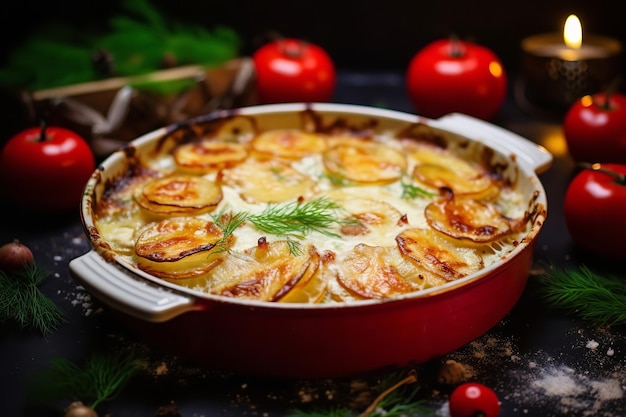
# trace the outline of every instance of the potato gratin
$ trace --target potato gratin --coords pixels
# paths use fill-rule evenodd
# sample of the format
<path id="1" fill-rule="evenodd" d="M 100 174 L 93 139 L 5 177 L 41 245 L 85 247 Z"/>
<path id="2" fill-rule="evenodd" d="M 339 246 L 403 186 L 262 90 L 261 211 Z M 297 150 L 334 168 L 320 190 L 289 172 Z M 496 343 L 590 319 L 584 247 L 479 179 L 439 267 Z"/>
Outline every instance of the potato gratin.
<path id="1" fill-rule="evenodd" d="M 126 148 L 128 167 L 115 181 L 108 181 L 94 212 L 96 230 L 108 249 L 147 274 L 194 290 L 215 295 L 272 302 L 330 303 L 368 299 L 383 299 L 438 286 L 476 272 L 497 261 L 517 245 L 529 229 L 538 208 L 524 200 L 502 163 L 492 162 L 493 152 L 474 141 L 447 138 L 435 129 L 422 124 L 412 125 L 400 132 L 388 132 L 369 126 L 350 127 L 337 123 L 325 126 L 313 117 L 300 128 L 267 127 L 262 130 L 244 116 L 234 116 L 221 121 L 191 123 L 166 133 L 150 157 L 136 155 Z"/>

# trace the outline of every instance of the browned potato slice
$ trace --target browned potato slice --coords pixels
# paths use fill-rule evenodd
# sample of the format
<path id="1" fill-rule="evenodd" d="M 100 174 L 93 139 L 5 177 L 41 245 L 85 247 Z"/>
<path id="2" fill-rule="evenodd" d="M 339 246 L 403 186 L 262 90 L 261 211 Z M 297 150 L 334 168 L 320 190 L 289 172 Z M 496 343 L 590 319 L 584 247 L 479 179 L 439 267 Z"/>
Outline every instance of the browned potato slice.
<path id="1" fill-rule="evenodd" d="M 266 242 L 262 237 L 258 245 L 246 250 L 242 253 L 231 252 L 223 262 L 214 268 L 203 289 L 209 293 L 238 298 L 268 301 L 276 301 L 283 296 L 303 279 L 310 279 L 319 265 L 319 256 L 315 248 L 311 245 L 301 249 L 301 254 L 292 253 L 290 245 L 287 241 Z"/>
<path id="2" fill-rule="evenodd" d="M 497 195 L 499 190 L 495 182 L 485 175 L 479 174 L 472 176 L 468 176 L 459 171 L 455 171 L 453 167 L 431 164 L 416 165 L 413 171 L 413 177 L 417 180 L 427 185 L 437 188 L 445 187 L 451 189 L 458 197 L 462 197 L 480 199 L 488 199 Z"/>
<path id="3" fill-rule="evenodd" d="M 135 195 L 136 202 L 144 209 L 153 214 L 170 216 L 179 215 L 191 215 L 204 213 L 213 210 L 223 198 L 221 187 L 215 183 L 202 177 L 187 175 L 175 175 L 150 181 L 137 191 Z"/>
<path id="4" fill-rule="evenodd" d="M 221 257 L 230 244 L 230 239 L 225 239 L 222 230 L 212 222 L 195 217 L 176 217 L 148 225 L 140 234 L 135 244 L 135 257 L 140 269 L 158 277 L 169 279 L 183 279 L 195 277 L 206 273 L 220 263 Z"/>
<path id="5" fill-rule="evenodd" d="M 512 232 L 510 220 L 503 215 L 494 204 L 468 199 L 461 199 L 450 197 L 431 202 L 424 211 L 428 224 L 435 229 L 455 239 L 464 239 L 479 243 L 487 243 L 497 240 Z"/>
<path id="6" fill-rule="evenodd" d="M 140 215 L 140 210 L 136 209 L 128 212 L 126 216 L 122 216 L 113 218 L 109 217 L 96 218 L 95 223 L 98 232 L 102 239 L 106 241 L 112 250 L 122 254 L 132 256 L 134 249 L 135 240 L 137 231 L 143 227 L 145 223 L 144 216 Z"/>
<path id="7" fill-rule="evenodd" d="M 383 144 L 370 142 L 357 145 L 338 145 L 323 153 L 324 166 L 330 175 L 339 177 L 351 181 L 363 183 L 386 183 L 393 182 L 401 178 L 407 167 L 406 157 L 399 151 Z"/>
<path id="8" fill-rule="evenodd" d="M 233 166 L 245 160 L 248 155 L 248 148 L 243 144 L 231 142 L 206 141 L 195 143 L 189 143 L 178 146 L 173 152 L 173 157 L 178 167 L 184 171 L 196 174 L 202 174 Z"/>
<path id="9" fill-rule="evenodd" d="M 495 181 L 480 167 L 442 150 L 423 147 L 411 153 L 411 158 L 418 162 L 413 171 L 413 178 L 429 186 L 436 188 L 446 187 L 452 190 L 455 195 L 471 198 L 489 198 L 497 195 L 499 189 Z"/>
<path id="10" fill-rule="evenodd" d="M 358 244 L 338 265 L 337 279 L 345 288 L 363 298 L 376 299 L 387 298 L 396 295 L 418 290 L 422 287 L 418 283 L 409 278 L 414 271 L 413 265 L 408 264 L 398 252 L 396 247 L 371 246 L 364 244 Z"/>
<path id="11" fill-rule="evenodd" d="M 439 235 L 437 231 L 431 229 L 413 228 L 404 231 L 396 236 L 397 245 L 402 255 L 416 266 L 419 271 L 427 271 L 449 281 L 457 279 L 477 271 L 483 267 L 482 257 L 473 248 L 456 246 L 445 238 Z"/>
<path id="12" fill-rule="evenodd" d="M 251 203 L 259 202 L 276 203 L 295 200 L 300 197 L 307 198 L 314 194 L 316 187 L 316 181 L 312 178 L 305 175 L 296 170 L 287 163 L 278 161 L 266 161 L 250 160 L 245 164 L 223 171 L 221 178 L 224 183 L 236 189 L 244 200 Z"/>
<path id="13" fill-rule="evenodd" d="M 293 129 L 277 129 L 263 132 L 254 138 L 252 142 L 252 146 L 255 151 L 268 156 L 277 156 L 283 158 L 298 159 L 311 154 L 318 154 L 324 151 L 326 147 L 326 143 L 325 138 L 317 134 Z"/>
<path id="14" fill-rule="evenodd" d="M 291 303 L 317 303 L 322 301 L 327 291 L 328 283 L 328 269 L 320 267 L 319 260 L 313 259 L 305 274 L 296 285 L 277 301 Z M 319 255 L 316 251 L 315 256 L 319 259 Z"/>
<path id="15" fill-rule="evenodd" d="M 341 227 L 342 234 L 350 236 L 369 234 L 375 232 L 382 236 L 386 235 L 389 231 L 398 226 L 400 220 L 402 215 L 395 207 L 383 201 L 368 198 L 350 197 L 336 199 L 337 203 L 357 221 L 353 224 L 346 224 Z"/>

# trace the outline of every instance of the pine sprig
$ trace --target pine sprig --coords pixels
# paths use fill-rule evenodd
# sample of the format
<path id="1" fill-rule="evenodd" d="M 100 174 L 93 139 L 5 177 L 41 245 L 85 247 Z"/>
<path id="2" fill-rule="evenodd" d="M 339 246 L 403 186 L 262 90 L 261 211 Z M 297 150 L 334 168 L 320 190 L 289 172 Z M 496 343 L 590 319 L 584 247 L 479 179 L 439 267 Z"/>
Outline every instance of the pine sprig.
<path id="1" fill-rule="evenodd" d="M 577 268 L 558 268 L 553 266 L 546 268 L 544 273 L 539 279 L 541 296 L 550 305 L 576 315 L 582 319 L 596 325 L 619 325 L 626 324 L 626 281 L 621 277 L 606 276 L 595 272 L 586 266 L 582 265 Z"/>
<path id="2" fill-rule="evenodd" d="M 335 408 L 327 411 L 315 410 L 308 412 L 300 410 L 295 410 L 288 415 L 292 417 L 366 417 L 370 416 L 389 417 L 414 416 L 435 416 L 434 410 L 427 406 L 423 400 L 416 400 L 415 397 L 420 387 L 412 384 L 417 383 L 417 375 L 415 371 L 411 370 L 407 374 L 403 372 L 395 372 L 387 375 L 380 383 L 378 389 L 381 393 L 368 408 L 362 412 L 358 414 L 354 411 L 346 408 Z"/>
<path id="3" fill-rule="evenodd" d="M 114 398 L 138 371 L 146 365 L 136 353 L 118 352 L 110 355 L 94 354 L 82 367 L 75 363 L 63 358 L 58 358 L 51 360 L 49 368 L 37 373 L 36 381 L 37 397 L 46 398 L 57 400 L 68 399 L 80 399 L 94 408 L 103 402 Z"/>
<path id="4" fill-rule="evenodd" d="M 62 323 L 66 321 L 65 312 L 50 299 L 39 289 L 39 285 L 43 283 L 48 274 L 44 269 L 34 263 L 25 269 L 10 275 L 0 270 L 0 321 L 12 320 L 19 324 L 21 328 L 33 327 L 43 334 L 50 334 Z"/>

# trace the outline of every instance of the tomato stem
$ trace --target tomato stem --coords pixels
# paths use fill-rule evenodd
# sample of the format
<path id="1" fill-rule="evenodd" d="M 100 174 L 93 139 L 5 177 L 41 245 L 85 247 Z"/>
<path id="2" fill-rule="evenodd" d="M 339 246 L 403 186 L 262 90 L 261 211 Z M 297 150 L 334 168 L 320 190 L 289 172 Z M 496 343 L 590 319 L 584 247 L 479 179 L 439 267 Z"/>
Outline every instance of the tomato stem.
<path id="1" fill-rule="evenodd" d="M 305 43 L 299 40 L 295 41 L 287 40 L 280 40 L 281 44 L 281 49 L 285 55 L 291 58 L 298 58 L 302 56 Z"/>
<path id="2" fill-rule="evenodd" d="M 606 110 L 610 110 L 610 99 L 614 92 L 617 91 L 618 86 L 621 84 L 621 78 L 622 77 L 618 76 L 610 83 L 606 90 L 603 103 L 599 104 L 599 108 Z"/>
<path id="3" fill-rule="evenodd" d="M 46 139 L 46 131 L 47 125 L 45 120 L 42 120 L 40 123 L 40 135 L 38 141 L 39 142 L 44 142 Z"/>
<path id="4" fill-rule="evenodd" d="M 624 175 L 609 169 L 603 168 L 600 163 L 592 163 L 582 162 L 578 164 L 581 168 L 590 169 L 595 171 L 604 173 L 613 177 L 616 182 L 621 185 L 626 185 L 626 175 Z"/>
<path id="5" fill-rule="evenodd" d="M 451 34 L 453 35 L 450 35 L 450 40 L 451 44 L 450 55 L 452 57 L 458 58 L 463 56 L 463 52 L 461 47 L 459 38 L 455 34 Z"/>

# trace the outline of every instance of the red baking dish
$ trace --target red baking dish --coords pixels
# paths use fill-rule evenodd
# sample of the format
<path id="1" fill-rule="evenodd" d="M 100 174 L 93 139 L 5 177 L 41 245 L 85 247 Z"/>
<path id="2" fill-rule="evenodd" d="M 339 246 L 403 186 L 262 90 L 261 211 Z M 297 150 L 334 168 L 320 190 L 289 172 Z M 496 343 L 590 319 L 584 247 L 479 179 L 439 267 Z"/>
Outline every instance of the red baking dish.
<path id="1" fill-rule="evenodd" d="M 478 119 L 459 114 L 453 114 L 434 120 L 407 113 L 354 105 L 294 103 L 256 106 L 217 112 L 200 118 L 215 120 L 236 115 L 246 115 L 258 126 L 296 126 L 302 121 L 298 115 L 305 111 L 327 120 L 379 129 L 399 130 L 416 123 L 426 124 L 444 135 L 471 142 L 477 141 L 490 150 L 522 193 L 525 206 L 532 205 L 536 214 L 527 233 L 512 250 L 502 255 L 499 261 L 475 273 L 438 287 L 381 300 L 368 300 L 334 304 L 296 304 L 250 301 L 206 294 L 166 282 L 130 266 L 110 251 L 94 225 L 94 208 L 98 203 L 106 182 L 122 171 L 128 154 L 139 155 L 157 151 L 162 137 L 187 122 L 148 133 L 108 157 L 93 174 L 86 187 L 81 207 L 82 222 L 93 249 L 70 262 L 70 271 L 75 280 L 106 305 L 127 325 L 155 346 L 205 367 L 268 377 L 306 378 L 345 376 L 418 364 L 450 353 L 485 333 L 509 313 L 525 289 L 536 243 L 547 214 L 547 196 L 537 175 L 549 168 L 553 158 L 545 149 L 513 133 Z"/>

